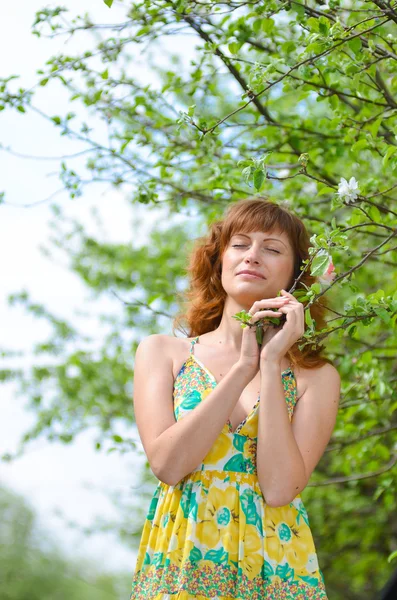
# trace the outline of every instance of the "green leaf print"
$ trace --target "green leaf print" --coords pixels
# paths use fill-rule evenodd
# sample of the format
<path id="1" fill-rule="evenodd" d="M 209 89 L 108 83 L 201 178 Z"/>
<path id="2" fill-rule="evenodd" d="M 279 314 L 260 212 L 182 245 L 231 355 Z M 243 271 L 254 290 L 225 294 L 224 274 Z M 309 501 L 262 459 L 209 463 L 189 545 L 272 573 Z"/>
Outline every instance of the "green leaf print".
<path id="1" fill-rule="evenodd" d="M 190 504 L 189 513 L 194 521 L 197 521 L 198 515 L 197 516 L 198 510 L 198 505 L 196 497 L 196 493 L 194 493 L 190 500 Z"/>
<path id="2" fill-rule="evenodd" d="M 183 492 L 180 503 L 183 511 L 184 517 L 188 518 L 190 515 L 192 519 L 196 521 L 197 519 L 198 505 L 196 497 L 196 492 L 192 495 L 192 484 L 188 484 Z"/>
<path id="3" fill-rule="evenodd" d="M 202 553 L 200 549 L 196 547 L 193 547 L 190 552 L 189 557 L 189 559 L 193 562 L 198 561 L 202 559 Z"/>
<path id="4" fill-rule="evenodd" d="M 151 564 L 151 560 L 150 556 L 148 552 L 145 553 L 144 563 L 143 563 L 144 565 L 149 564 Z"/>
<path id="5" fill-rule="evenodd" d="M 190 502 L 192 487 L 192 483 L 188 484 L 187 484 L 185 488 L 181 497 L 180 504 L 182 508 L 183 512 L 185 518 L 188 518 L 189 512 Z"/>
<path id="6" fill-rule="evenodd" d="M 163 562 L 164 556 L 163 552 L 156 552 L 155 554 L 154 552 L 152 563 L 153 564 L 157 566 L 161 566 Z"/>
<path id="7" fill-rule="evenodd" d="M 256 505 L 254 499 L 255 493 L 251 490 L 247 490 L 241 494 L 240 499 L 242 509 L 246 517 L 247 524 L 252 524 L 256 526 L 261 535 L 263 535 L 262 521 L 257 511 Z"/>
<path id="8" fill-rule="evenodd" d="M 318 586 L 318 579 L 314 577 L 308 576 L 299 576 L 300 580 L 301 579 L 310 585 L 314 586 L 314 587 Z"/>
<path id="9" fill-rule="evenodd" d="M 262 568 L 262 576 L 264 579 L 267 578 L 274 576 L 274 570 L 272 566 L 269 562 L 265 560 L 263 565 Z"/>
<path id="10" fill-rule="evenodd" d="M 232 458 L 227 461 L 223 468 L 224 471 L 233 471 L 246 472 L 246 467 L 245 469 L 246 463 L 244 457 L 240 454 L 233 456 Z"/>
<path id="11" fill-rule="evenodd" d="M 201 400 L 201 396 L 200 392 L 196 390 L 192 390 L 188 395 L 187 394 L 181 403 L 180 403 L 179 407 L 184 409 L 185 410 L 189 410 L 193 409 L 199 404 Z"/>
<path id="12" fill-rule="evenodd" d="M 151 501 L 148 512 L 146 519 L 150 521 L 153 520 L 156 510 L 158 502 L 158 496 L 156 495 L 154 495 Z"/>
<path id="13" fill-rule="evenodd" d="M 294 569 L 290 567 L 291 566 L 287 563 L 283 565 L 278 565 L 276 569 L 276 575 L 280 577 L 280 578 L 284 580 L 289 579 L 293 579 L 294 575 Z"/>
<path id="14" fill-rule="evenodd" d="M 302 503 L 297 510 L 297 514 L 296 521 L 299 526 L 300 522 L 301 516 L 308 527 L 309 525 L 308 515 L 304 506 L 303 503 Z"/>
<path id="15" fill-rule="evenodd" d="M 228 553 L 222 548 L 221 548 L 217 550 L 211 550 L 206 553 L 204 557 L 205 560 L 210 560 L 215 563 L 218 564 L 227 564 L 228 562 Z"/>
<path id="16" fill-rule="evenodd" d="M 233 444 L 236 449 L 241 452 L 245 451 L 244 450 L 244 446 L 247 440 L 247 438 L 248 437 L 237 434 L 234 434 L 233 439 Z"/>

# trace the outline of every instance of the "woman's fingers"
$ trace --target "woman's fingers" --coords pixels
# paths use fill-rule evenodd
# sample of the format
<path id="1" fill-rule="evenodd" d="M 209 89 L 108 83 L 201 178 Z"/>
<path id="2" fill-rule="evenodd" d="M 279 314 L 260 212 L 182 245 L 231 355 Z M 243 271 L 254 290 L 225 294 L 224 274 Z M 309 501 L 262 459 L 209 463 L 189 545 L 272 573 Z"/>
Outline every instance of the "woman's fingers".
<path id="1" fill-rule="evenodd" d="M 251 308 L 248 312 L 251 314 L 255 314 L 259 309 L 263 309 L 267 306 L 278 308 L 289 304 L 290 299 L 286 297 L 279 297 L 277 298 L 270 298 L 264 299 L 254 302 Z"/>
<path id="2" fill-rule="evenodd" d="M 263 311 L 258 311 L 253 314 L 251 320 L 251 321 L 254 320 L 254 322 L 264 317 L 281 316 L 283 313 L 281 311 L 267 310 L 261 310 Z"/>

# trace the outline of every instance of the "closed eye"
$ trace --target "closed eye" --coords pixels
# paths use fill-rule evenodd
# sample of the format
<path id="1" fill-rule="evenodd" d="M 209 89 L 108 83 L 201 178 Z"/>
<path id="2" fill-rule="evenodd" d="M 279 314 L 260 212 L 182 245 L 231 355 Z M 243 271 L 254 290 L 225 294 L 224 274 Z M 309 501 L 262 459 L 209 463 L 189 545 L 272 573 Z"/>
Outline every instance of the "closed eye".
<path id="1" fill-rule="evenodd" d="M 236 244 L 231 246 L 234 248 L 237 247 L 237 248 L 240 247 L 246 247 L 244 246 L 246 245 Z M 280 252 L 274 249 L 272 249 L 268 248 L 269 251 L 274 252 L 278 254 L 280 254 Z"/>

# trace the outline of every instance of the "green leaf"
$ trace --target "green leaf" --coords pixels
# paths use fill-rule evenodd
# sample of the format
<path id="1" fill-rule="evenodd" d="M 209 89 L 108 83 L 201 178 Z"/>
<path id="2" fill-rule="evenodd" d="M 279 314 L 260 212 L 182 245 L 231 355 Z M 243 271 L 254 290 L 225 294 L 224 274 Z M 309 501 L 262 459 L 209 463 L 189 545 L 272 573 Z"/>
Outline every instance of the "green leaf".
<path id="1" fill-rule="evenodd" d="M 396 558 L 397 558 L 397 550 L 393 551 L 388 557 L 387 560 L 389 563 Z"/>
<path id="2" fill-rule="evenodd" d="M 375 313 L 379 316 L 380 316 L 384 323 L 388 324 L 390 322 L 391 316 L 387 311 L 385 308 L 378 306 L 374 306 L 373 309 Z"/>
<path id="3" fill-rule="evenodd" d="M 316 282 L 312 284 L 310 288 L 312 290 L 317 294 L 321 292 L 321 284 L 318 282 Z"/>
<path id="4" fill-rule="evenodd" d="M 323 15 L 319 17 L 318 23 L 319 21 L 319 32 L 324 35 L 327 35 L 329 31 L 330 27 L 330 22 L 328 18 Z"/>
<path id="5" fill-rule="evenodd" d="M 355 55 L 358 55 L 361 51 L 362 47 L 362 43 L 359 37 L 355 37 L 354 39 L 350 40 L 347 44 L 352 51 L 353 51 Z"/>
<path id="6" fill-rule="evenodd" d="M 273 31 L 275 25 L 275 21 L 271 18 L 266 18 L 262 19 L 262 30 L 267 33 L 269 34 L 270 33 Z"/>
<path id="7" fill-rule="evenodd" d="M 317 18 L 311 17 L 308 19 L 307 20 L 307 25 L 309 26 L 310 30 L 315 32 L 319 32 L 319 21 Z"/>
<path id="8" fill-rule="evenodd" d="M 317 193 L 318 196 L 326 194 L 334 193 L 337 191 L 336 189 L 329 186 L 324 186 L 320 188 Z"/>
<path id="9" fill-rule="evenodd" d="M 375 138 L 377 137 L 378 131 L 383 119 L 383 116 L 374 121 L 370 126 L 369 129 L 370 132 L 372 137 Z"/>
<path id="10" fill-rule="evenodd" d="M 397 151 L 397 146 L 388 146 L 388 148 L 382 160 L 383 167 L 384 166 L 386 166 L 389 161 L 390 157 Z"/>
<path id="11" fill-rule="evenodd" d="M 327 270 L 331 259 L 328 254 L 323 252 L 319 252 L 313 260 L 311 267 L 311 276 L 315 277 L 323 275 Z"/>
<path id="12" fill-rule="evenodd" d="M 112 5 L 114 0 L 103 0 L 106 5 L 110 8 Z"/>
<path id="13" fill-rule="evenodd" d="M 259 326 L 257 326 L 256 329 L 256 339 L 258 344 L 261 345 L 262 345 L 263 337 L 263 328 Z"/>
<path id="14" fill-rule="evenodd" d="M 261 189 L 263 182 L 265 178 L 265 175 L 262 169 L 258 169 L 254 171 L 253 178 L 253 183 L 256 190 L 258 191 Z"/>
<path id="15" fill-rule="evenodd" d="M 310 311 L 310 309 L 306 309 L 304 312 L 305 316 L 305 323 L 309 326 L 307 327 L 312 328 L 314 324 L 313 321 Z"/>
<path id="16" fill-rule="evenodd" d="M 254 33 L 258 34 L 259 33 L 261 29 L 261 25 L 262 21 L 261 19 L 257 19 L 253 22 L 252 26 L 252 30 L 253 28 Z"/>
<path id="17" fill-rule="evenodd" d="M 307 46 L 306 51 L 307 54 L 312 53 L 315 55 L 320 54 L 324 49 L 324 47 L 322 43 L 318 42 L 313 42 Z M 335 97 L 335 95 L 334 95 L 330 97 L 332 98 L 331 99 Z"/>
<path id="18" fill-rule="evenodd" d="M 366 148 L 368 147 L 368 143 L 367 139 L 364 138 L 359 140 L 354 144 L 352 145 L 351 150 L 354 154 L 355 153 L 364 148 Z"/>

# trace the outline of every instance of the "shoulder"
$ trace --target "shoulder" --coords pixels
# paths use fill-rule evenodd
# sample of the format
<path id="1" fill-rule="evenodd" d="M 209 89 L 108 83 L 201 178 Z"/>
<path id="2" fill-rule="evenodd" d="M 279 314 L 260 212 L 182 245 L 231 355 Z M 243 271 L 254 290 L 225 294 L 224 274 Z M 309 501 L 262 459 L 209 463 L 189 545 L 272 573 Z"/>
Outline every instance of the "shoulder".
<path id="1" fill-rule="evenodd" d="M 160 356 L 173 364 L 179 361 L 181 357 L 189 351 L 191 340 L 194 338 L 178 338 L 174 336 L 163 334 L 151 334 L 140 341 L 137 349 L 136 356 L 142 357 L 146 360 L 149 360 L 155 356 Z"/>
<path id="2" fill-rule="evenodd" d="M 139 344 L 136 353 L 136 357 L 140 363 L 141 360 L 143 369 L 152 367 L 154 362 L 158 365 L 160 361 L 169 371 L 172 375 L 174 381 L 181 367 L 188 357 L 191 343 L 194 338 L 179 338 L 174 336 L 163 334 L 152 334 L 142 339 Z"/>
<path id="3" fill-rule="evenodd" d="M 321 383 L 329 382 L 335 384 L 340 383 L 341 379 L 338 370 L 330 363 L 326 363 L 316 369 L 312 369 L 311 377 L 313 381 Z"/>
<path id="4" fill-rule="evenodd" d="M 173 347 L 173 337 L 163 334 L 151 334 L 142 339 L 139 343 L 137 348 L 136 355 L 142 356 L 155 355 L 162 354 L 160 355 L 169 357 L 170 352 Z"/>
<path id="5" fill-rule="evenodd" d="M 337 369 L 331 363 L 326 363 L 318 368 L 312 369 L 308 379 L 305 394 L 309 394 L 311 392 L 320 393 L 325 396 L 332 398 L 340 394 L 341 377 Z"/>
<path id="6" fill-rule="evenodd" d="M 324 385 L 325 386 L 340 390 L 341 378 L 337 369 L 330 363 L 327 362 L 319 367 L 310 369 L 308 368 L 302 368 L 297 369 L 298 392 L 298 397 L 300 398 L 310 390 L 322 391 Z"/>

